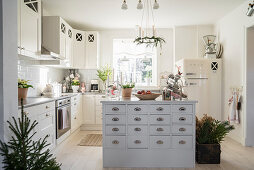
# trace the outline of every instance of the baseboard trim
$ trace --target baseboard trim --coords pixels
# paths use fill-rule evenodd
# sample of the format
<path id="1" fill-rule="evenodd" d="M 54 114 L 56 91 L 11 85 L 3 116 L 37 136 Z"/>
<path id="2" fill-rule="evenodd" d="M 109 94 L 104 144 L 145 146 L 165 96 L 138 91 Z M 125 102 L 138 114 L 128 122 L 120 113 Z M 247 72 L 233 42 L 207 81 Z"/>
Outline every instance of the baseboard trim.
<path id="1" fill-rule="evenodd" d="M 95 131 L 101 131 L 102 129 L 102 125 L 98 125 L 90 124 L 92 125 L 83 124 L 82 126 L 81 124 L 80 130 Z"/>

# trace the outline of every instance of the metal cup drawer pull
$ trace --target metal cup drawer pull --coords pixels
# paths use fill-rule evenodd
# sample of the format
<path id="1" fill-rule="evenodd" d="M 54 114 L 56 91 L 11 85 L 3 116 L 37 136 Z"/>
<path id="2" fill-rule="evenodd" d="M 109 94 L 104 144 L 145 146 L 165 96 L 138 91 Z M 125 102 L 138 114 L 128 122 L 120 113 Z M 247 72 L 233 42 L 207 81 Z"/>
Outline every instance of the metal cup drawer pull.
<path id="1" fill-rule="evenodd" d="M 119 118 L 115 117 L 111 119 L 113 120 L 111 121 L 119 121 Z"/>
<path id="2" fill-rule="evenodd" d="M 141 111 L 142 109 L 138 107 L 134 108 L 134 111 Z"/>
<path id="3" fill-rule="evenodd" d="M 139 117 L 134 118 L 135 121 L 141 121 L 141 118 Z"/>
<path id="4" fill-rule="evenodd" d="M 156 121 L 164 121 L 164 118 L 160 117 L 156 119 L 158 120 Z"/>
<path id="5" fill-rule="evenodd" d="M 161 140 L 159 140 L 155 143 L 159 144 L 163 144 L 164 142 Z"/>
<path id="6" fill-rule="evenodd" d="M 182 132 L 186 131 L 186 129 L 184 128 L 179 128 L 179 131 Z"/>
<path id="7" fill-rule="evenodd" d="M 119 128 L 112 128 L 112 131 L 117 132 L 119 131 Z"/>
<path id="8" fill-rule="evenodd" d="M 114 107 L 113 106 L 112 111 L 119 111 L 119 108 L 118 107 Z"/>
<path id="9" fill-rule="evenodd" d="M 186 141 L 182 140 L 178 142 L 180 143 L 178 144 L 186 144 Z"/>
<path id="10" fill-rule="evenodd" d="M 187 109 L 185 107 L 181 107 L 180 106 L 179 111 L 185 111 Z"/>
<path id="11" fill-rule="evenodd" d="M 112 144 L 119 144 L 119 141 L 118 140 L 114 140 L 113 139 Z"/>
<path id="12" fill-rule="evenodd" d="M 162 128 L 157 128 L 156 130 L 160 132 L 165 130 Z"/>
<path id="13" fill-rule="evenodd" d="M 180 116 L 179 121 L 185 121 L 187 119 L 185 117 L 181 117 Z"/>
<path id="14" fill-rule="evenodd" d="M 46 109 L 49 109 L 51 107 L 47 106 L 46 105 Z"/>
<path id="15" fill-rule="evenodd" d="M 134 143 L 137 144 L 141 144 L 141 141 L 139 140 L 135 140 Z"/>
<path id="16" fill-rule="evenodd" d="M 155 110 L 159 111 L 163 111 L 164 109 L 161 107 L 159 107 Z"/>
<path id="17" fill-rule="evenodd" d="M 140 130 L 141 132 L 141 128 L 135 128 L 134 130 L 139 132 Z"/>

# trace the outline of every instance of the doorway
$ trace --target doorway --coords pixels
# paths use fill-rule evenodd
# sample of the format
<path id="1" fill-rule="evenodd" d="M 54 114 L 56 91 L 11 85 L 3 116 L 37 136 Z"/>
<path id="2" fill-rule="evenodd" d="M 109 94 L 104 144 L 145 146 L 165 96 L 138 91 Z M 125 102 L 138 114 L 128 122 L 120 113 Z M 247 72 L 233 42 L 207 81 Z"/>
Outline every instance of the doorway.
<path id="1" fill-rule="evenodd" d="M 246 67 L 245 78 L 245 86 L 246 92 L 245 90 L 246 98 L 246 114 L 245 121 L 246 119 L 245 132 L 245 145 L 248 146 L 254 146 L 254 135 L 253 131 L 254 127 L 254 107 L 253 109 L 254 103 L 254 46 L 254 26 L 253 26 L 246 28 L 246 58 L 245 62 Z"/>

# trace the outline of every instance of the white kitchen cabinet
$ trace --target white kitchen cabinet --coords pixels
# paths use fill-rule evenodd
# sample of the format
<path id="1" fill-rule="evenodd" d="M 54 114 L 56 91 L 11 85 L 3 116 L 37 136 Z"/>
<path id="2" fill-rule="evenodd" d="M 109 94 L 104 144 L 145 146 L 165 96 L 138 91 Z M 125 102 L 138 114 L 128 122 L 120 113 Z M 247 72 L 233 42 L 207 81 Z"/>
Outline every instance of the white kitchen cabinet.
<path id="1" fill-rule="evenodd" d="M 87 32 L 86 33 L 86 44 L 85 42 L 86 48 L 86 53 L 85 68 L 88 69 L 96 69 L 98 68 L 99 58 L 99 33 L 95 31 L 89 31 Z"/>
<path id="2" fill-rule="evenodd" d="M 79 93 L 78 95 L 71 97 L 71 115 L 72 113 L 71 118 L 71 133 L 75 132 L 81 125 L 82 121 L 82 97 Z"/>
<path id="3" fill-rule="evenodd" d="M 72 37 L 68 36 L 72 34 L 69 33 L 73 31 L 72 30 L 71 26 L 60 17 L 56 16 L 43 16 L 43 20 L 42 25 L 43 25 L 42 30 L 43 34 L 42 39 L 42 45 L 45 49 L 58 55 L 61 60 L 63 60 L 61 65 L 67 66 L 71 64 L 67 62 L 72 60 Z"/>
<path id="4" fill-rule="evenodd" d="M 41 52 L 41 0 L 19 0 L 18 3 L 18 54 L 21 55 L 36 58 L 38 58 Z"/>
<path id="5" fill-rule="evenodd" d="M 56 142 L 56 129 L 55 106 L 55 102 L 53 101 L 54 102 L 50 102 L 33 106 L 25 108 L 24 107 L 24 112 L 28 117 L 31 121 L 31 123 L 36 120 L 38 123 L 38 124 L 32 132 L 32 133 L 36 132 L 37 133 L 33 136 L 32 140 L 36 141 L 40 139 L 43 140 L 47 134 L 48 135 L 50 136 L 47 139 L 47 143 L 50 145 L 46 148 L 43 149 L 47 150 L 45 149 L 49 149 L 51 150 L 55 148 Z M 21 117 L 21 109 L 19 109 L 19 115 L 17 116 Z"/>
<path id="6" fill-rule="evenodd" d="M 95 97 L 92 95 L 83 95 L 83 124 L 89 125 L 93 124 L 91 125 L 95 124 Z"/>
<path id="7" fill-rule="evenodd" d="M 102 98 L 102 95 L 83 95 L 83 130 L 101 130 L 102 128 L 102 105 L 100 102 L 103 100 L 105 100 L 105 98 Z"/>
<path id="8" fill-rule="evenodd" d="M 85 41 L 86 35 L 84 31 L 80 31 L 80 30 L 73 29 L 73 65 L 71 65 L 75 68 L 84 69 L 86 65 L 85 62 L 86 62 L 85 45 Z"/>

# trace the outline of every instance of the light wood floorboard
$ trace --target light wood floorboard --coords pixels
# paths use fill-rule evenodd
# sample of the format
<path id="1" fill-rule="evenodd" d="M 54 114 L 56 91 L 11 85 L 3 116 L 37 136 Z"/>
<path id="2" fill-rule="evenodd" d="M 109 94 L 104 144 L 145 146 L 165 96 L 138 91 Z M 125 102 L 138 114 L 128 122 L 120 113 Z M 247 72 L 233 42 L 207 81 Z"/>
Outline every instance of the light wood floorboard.
<path id="1" fill-rule="evenodd" d="M 64 170 L 192 170 L 187 168 L 102 168 L 102 147 L 78 146 L 79 143 L 84 136 L 88 134 L 95 133 L 102 133 L 99 131 L 80 131 L 58 146 L 55 152 L 56 157 L 58 162 L 62 163 L 61 169 Z M 204 165 L 196 164 L 195 170 L 254 170 L 254 148 L 248 147 L 244 147 L 240 144 L 229 138 L 227 138 L 222 144 L 221 165 Z"/>

